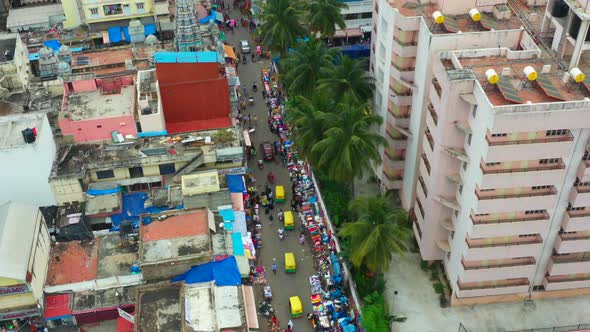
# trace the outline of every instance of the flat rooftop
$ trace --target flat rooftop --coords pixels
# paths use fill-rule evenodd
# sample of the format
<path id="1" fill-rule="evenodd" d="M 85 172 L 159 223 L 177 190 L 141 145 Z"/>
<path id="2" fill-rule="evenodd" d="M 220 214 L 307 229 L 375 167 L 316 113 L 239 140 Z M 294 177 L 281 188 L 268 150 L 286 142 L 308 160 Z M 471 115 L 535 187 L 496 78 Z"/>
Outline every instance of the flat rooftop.
<path id="1" fill-rule="evenodd" d="M 121 210 L 122 206 L 121 197 L 121 193 L 113 193 L 113 194 L 90 196 L 86 196 L 85 209 L 86 215 L 90 217 L 95 216 L 105 216 L 117 213 Z"/>
<path id="2" fill-rule="evenodd" d="M 93 310 L 104 308 L 118 307 L 135 304 L 136 286 L 127 286 L 125 287 L 118 287 L 105 289 L 81 291 L 73 293 L 72 308 L 74 312 L 80 311 Z"/>
<path id="3" fill-rule="evenodd" d="M 551 327 L 564 326 L 574 327 L 580 324 L 589 324 L 590 320 L 587 313 L 590 306 L 590 297 L 586 296 L 558 299 L 535 300 L 530 302 L 516 302 L 456 307 L 441 308 L 439 304 L 439 297 L 434 290 L 429 271 L 423 271 L 420 267 L 420 254 L 407 253 L 404 258 L 395 258 L 391 265 L 397 267 L 384 274 L 387 282 L 386 297 L 390 304 L 390 314 L 408 317 L 404 323 L 394 323 L 392 330 L 402 332 L 435 332 L 458 331 L 461 323 L 468 332 L 528 331 L 534 329 L 540 331 L 553 331 Z M 557 329 L 554 331 L 577 331 L 577 329 Z"/>
<path id="4" fill-rule="evenodd" d="M 102 89 L 88 92 L 76 92 L 70 93 L 67 97 L 67 105 L 65 111 L 60 113 L 60 117 L 69 117 L 70 120 L 77 121 L 123 116 L 133 114 L 133 109 L 134 85 L 121 87 L 120 93 L 108 94 Z"/>
<path id="5" fill-rule="evenodd" d="M 147 225 L 140 224 L 140 258 L 142 262 L 153 262 L 210 252 L 211 244 L 211 240 L 209 232 L 208 215 L 206 208 L 197 210 L 177 211 L 168 211 L 164 213 L 156 215 L 152 215 L 153 220 L 165 215 L 169 217 L 161 221 L 155 220 Z"/>
<path id="6" fill-rule="evenodd" d="M 0 39 L 0 63 L 11 61 L 12 61 L 15 53 L 16 43 L 16 36 L 14 33 L 13 37 L 4 38 Z M 11 35 L 6 35 L 9 36 Z"/>
<path id="7" fill-rule="evenodd" d="M 138 259 L 137 246 L 119 246 L 120 240 L 119 234 L 108 234 L 110 235 L 98 237 L 92 241 L 80 241 L 60 242 L 55 244 L 51 249 L 47 280 L 47 285 L 52 286 L 74 283 L 118 276 L 131 275 L 130 268 Z"/>
<path id="8" fill-rule="evenodd" d="M 180 292 L 181 287 L 180 284 L 163 283 L 162 284 L 146 286 L 137 288 L 136 305 L 136 328 L 138 332 L 171 331 L 180 331 L 182 323 L 181 315 Z"/>
<path id="9" fill-rule="evenodd" d="M 0 149 L 7 148 L 13 148 L 27 145 L 22 134 L 22 130 L 29 128 L 36 128 L 39 138 L 39 133 L 44 130 L 50 130 L 50 128 L 44 126 L 45 122 L 44 123 L 45 114 L 39 113 L 33 114 L 32 112 L 27 114 L 23 114 L 3 116 L 0 115 Z"/>
<path id="10" fill-rule="evenodd" d="M 511 12 L 510 18 L 506 19 L 496 19 L 491 12 L 483 12 L 488 10 L 482 7 L 493 8 L 495 3 L 489 6 L 477 6 L 482 16 L 481 22 L 485 22 L 486 28 L 481 24 L 473 22 L 468 13 L 470 8 L 465 10 L 465 14 L 459 15 L 449 15 L 442 10 L 442 12 L 445 17 L 446 22 L 456 26 L 459 31 L 466 32 L 486 31 L 490 28 L 497 30 L 519 29 L 522 25 L 520 19 L 514 13 L 512 8 L 506 5 L 502 8 Z M 432 15 L 435 11 L 441 11 L 440 7 L 435 3 L 420 3 L 426 1 L 414 0 L 389 0 L 389 5 L 394 8 L 398 9 L 403 16 L 410 17 L 421 16 L 430 28 L 431 32 L 437 34 L 456 33 L 456 31 L 447 31 L 444 26 L 437 26 L 434 22 Z M 528 7 L 525 0 L 515 0 L 514 2 L 519 10 L 529 15 L 529 19 L 533 20 L 535 24 L 540 22 L 546 5 L 535 7 Z M 530 15 L 540 15 L 537 23 L 535 17 L 531 17 Z M 501 5 L 502 0 L 495 2 Z"/>
<path id="11" fill-rule="evenodd" d="M 217 146 L 212 138 L 210 144 L 206 143 L 206 137 L 214 137 L 219 130 L 209 130 L 165 137 L 158 137 L 128 140 L 126 141 L 135 143 L 127 146 L 120 146 L 116 149 L 109 149 L 109 145 L 93 144 L 63 145 L 58 148 L 57 159 L 61 162 L 55 163 L 52 173 L 52 177 L 67 176 L 83 176 L 86 170 L 112 169 L 116 167 L 128 167 L 166 162 L 190 161 L 202 152 L 206 154 L 214 150 Z M 224 143 L 224 147 L 240 147 L 239 131 L 232 128 L 228 128 L 234 132 L 233 141 Z M 173 141 L 172 137 L 182 137 L 188 139 L 185 143 Z"/>
<path id="12" fill-rule="evenodd" d="M 519 104 L 506 99 L 500 91 L 497 85 L 492 85 L 488 83 L 485 72 L 489 69 L 494 69 L 500 76 L 502 81 L 508 82 L 517 92 L 524 102 L 539 103 L 547 103 L 580 100 L 590 96 L 590 92 L 587 89 L 580 85 L 574 88 L 570 84 L 566 85 L 562 80 L 564 73 L 556 64 L 542 59 L 509 60 L 505 57 L 494 57 L 470 58 L 460 58 L 458 59 L 462 67 L 470 69 L 476 76 L 480 84 L 484 88 L 490 102 L 496 106 Z M 538 82 L 541 80 L 541 77 L 555 87 L 564 100 L 557 99 L 548 95 Z M 527 66 L 531 66 L 536 70 L 540 78 L 533 82 L 529 81 L 524 77 L 523 70 Z M 456 68 L 448 61 L 444 63 L 447 70 Z M 545 65 L 549 65 L 549 72 L 543 73 L 543 69 Z M 509 75 L 502 75 L 504 69 L 508 67 Z"/>

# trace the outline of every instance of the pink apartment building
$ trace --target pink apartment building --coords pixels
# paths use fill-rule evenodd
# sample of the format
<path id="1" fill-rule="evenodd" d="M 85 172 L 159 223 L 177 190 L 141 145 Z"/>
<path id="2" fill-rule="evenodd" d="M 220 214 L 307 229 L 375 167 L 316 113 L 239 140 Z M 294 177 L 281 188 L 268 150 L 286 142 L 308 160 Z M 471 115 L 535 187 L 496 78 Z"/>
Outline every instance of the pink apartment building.
<path id="1" fill-rule="evenodd" d="M 63 136 L 71 135 L 76 143 L 112 139 L 112 133 L 117 132 L 124 136 L 129 135 L 137 136 L 137 131 L 134 114 L 135 104 L 135 91 L 133 77 L 118 77 L 114 78 L 83 80 L 64 83 L 64 94 L 61 111 L 59 115 L 59 125 Z"/>
<path id="2" fill-rule="evenodd" d="M 452 305 L 463 305 L 548 297 L 562 297 L 590 294 L 590 156 L 588 144 L 590 139 L 590 85 L 580 73 L 590 74 L 590 66 L 584 61 L 584 51 L 590 48 L 589 38 L 590 6 L 586 1 L 484 1 L 450 0 L 421 4 L 411 1 L 395 1 L 375 0 L 371 70 L 376 82 L 375 108 L 386 120 L 381 132 L 391 144 L 383 151 L 383 163 L 375 167 L 385 189 L 399 189 L 403 206 L 410 211 L 415 235 L 423 260 L 442 260 L 452 292 Z M 445 20 L 434 21 L 441 14 Z"/>

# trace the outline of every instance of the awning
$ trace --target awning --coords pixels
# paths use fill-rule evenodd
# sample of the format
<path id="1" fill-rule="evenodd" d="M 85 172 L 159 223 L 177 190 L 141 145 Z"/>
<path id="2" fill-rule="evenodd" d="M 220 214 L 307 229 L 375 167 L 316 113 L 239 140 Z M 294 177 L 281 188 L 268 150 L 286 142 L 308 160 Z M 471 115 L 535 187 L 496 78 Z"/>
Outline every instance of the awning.
<path id="1" fill-rule="evenodd" d="M 346 35 L 349 37 L 359 37 L 363 35 L 362 30 L 361 32 L 360 28 L 355 28 L 353 29 L 346 29 Z"/>
<path id="2" fill-rule="evenodd" d="M 250 264 L 248 258 L 245 256 L 235 256 L 238 267 L 240 274 L 243 278 L 247 278 L 250 272 Z M 242 250 L 243 252 L 243 247 Z"/>
<path id="3" fill-rule="evenodd" d="M 244 130 L 244 141 L 246 146 L 251 147 L 252 145 L 249 134 L 248 130 Z"/>
<path id="4" fill-rule="evenodd" d="M 237 59 L 236 55 L 232 47 L 228 45 L 224 45 L 224 49 L 225 57 L 231 58 L 233 59 Z"/>
<path id="5" fill-rule="evenodd" d="M 366 33 L 368 33 L 372 31 L 372 27 L 371 25 L 367 25 L 365 26 L 361 26 L 360 28 L 361 32 Z"/>
<path id="6" fill-rule="evenodd" d="M 222 13 L 220 12 L 215 12 L 215 17 L 216 21 L 220 22 L 220 23 L 224 21 L 224 18 Z"/>
<path id="7" fill-rule="evenodd" d="M 242 289 L 245 308 L 247 327 L 255 330 L 259 329 L 259 324 L 258 320 L 257 315 L 256 303 L 252 286 L 243 286 Z"/>
<path id="8" fill-rule="evenodd" d="M 56 320 L 64 318 L 70 317 L 72 313 L 71 306 L 71 294 L 66 294 L 47 295 L 45 298 L 45 303 L 44 318 L 47 320 Z"/>
<path id="9" fill-rule="evenodd" d="M 233 209 L 237 211 L 243 211 L 244 209 L 243 198 L 243 194 L 241 193 L 231 193 L 231 197 L 232 205 Z"/>

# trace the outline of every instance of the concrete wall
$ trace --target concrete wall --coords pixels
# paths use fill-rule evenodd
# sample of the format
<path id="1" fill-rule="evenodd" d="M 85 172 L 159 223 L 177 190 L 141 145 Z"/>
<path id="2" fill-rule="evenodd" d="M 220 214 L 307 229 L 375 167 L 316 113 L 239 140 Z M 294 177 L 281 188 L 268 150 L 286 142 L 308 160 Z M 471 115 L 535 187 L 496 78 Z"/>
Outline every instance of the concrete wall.
<path id="1" fill-rule="evenodd" d="M 128 135 L 137 136 L 137 131 L 134 116 L 131 114 L 127 115 L 115 117 L 75 121 L 65 118 L 59 120 L 59 125 L 64 135 L 72 135 L 76 143 L 104 140 L 112 140 L 112 131 L 116 131 L 124 135 Z"/>
<path id="2" fill-rule="evenodd" d="M 0 205 L 8 201 L 19 202 L 41 206 L 48 206 L 56 203 L 48 178 L 51 172 L 56 153 L 56 147 L 52 132 L 47 118 L 45 114 L 28 114 L 27 116 L 42 118 L 42 124 L 38 128 L 38 135 L 34 144 L 27 144 L 7 149 L 0 148 L 0 158 L 1 162 L 0 182 L 5 190 L 0 190 Z"/>
<path id="3" fill-rule="evenodd" d="M 182 259 L 175 259 L 174 261 L 170 261 L 158 263 L 140 263 L 143 277 L 145 281 L 151 282 L 164 280 L 168 280 L 179 275 L 184 273 L 189 270 L 192 266 L 202 264 L 210 261 L 212 255 L 208 254 L 200 257 L 195 257 L 195 256 Z"/>
<path id="4" fill-rule="evenodd" d="M 48 266 L 50 250 L 50 239 L 49 232 L 45 223 L 45 221 L 40 211 L 37 212 L 37 221 L 36 236 L 34 239 L 28 270 L 31 271 L 33 276 L 30 285 L 31 290 L 37 302 L 43 305 L 43 288 L 45 284 Z"/>

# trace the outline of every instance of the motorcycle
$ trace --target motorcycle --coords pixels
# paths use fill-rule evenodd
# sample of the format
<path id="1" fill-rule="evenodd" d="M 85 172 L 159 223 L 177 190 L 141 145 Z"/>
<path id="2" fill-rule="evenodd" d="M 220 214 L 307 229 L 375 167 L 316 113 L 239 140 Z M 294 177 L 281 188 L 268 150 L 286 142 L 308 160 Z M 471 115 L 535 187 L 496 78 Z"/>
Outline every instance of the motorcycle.
<path id="1" fill-rule="evenodd" d="M 284 238 L 284 230 L 281 228 L 279 228 L 278 231 L 279 239 L 282 241 Z"/>
<path id="2" fill-rule="evenodd" d="M 262 170 L 264 166 L 263 160 L 258 160 L 258 166 L 260 170 Z"/>
<path id="3" fill-rule="evenodd" d="M 267 176 L 267 179 L 269 183 L 274 183 L 275 179 L 275 177 L 273 173 L 271 172 L 269 172 Z"/>
<path id="4" fill-rule="evenodd" d="M 256 92 L 257 92 L 257 85 L 254 83 L 252 87 L 253 91 Z"/>
<path id="5" fill-rule="evenodd" d="M 243 56 L 243 62 L 242 60 L 243 64 L 247 64 L 247 57 L 245 56 Z"/>
<path id="6" fill-rule="evenodd" d="M 252 96 L 251 95 L 248 99 L 249 105 L 254 105 L 254 97 Z"/>

